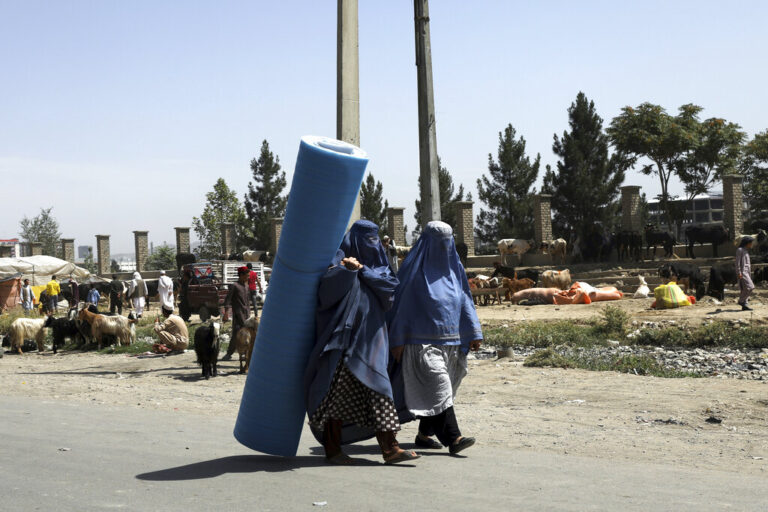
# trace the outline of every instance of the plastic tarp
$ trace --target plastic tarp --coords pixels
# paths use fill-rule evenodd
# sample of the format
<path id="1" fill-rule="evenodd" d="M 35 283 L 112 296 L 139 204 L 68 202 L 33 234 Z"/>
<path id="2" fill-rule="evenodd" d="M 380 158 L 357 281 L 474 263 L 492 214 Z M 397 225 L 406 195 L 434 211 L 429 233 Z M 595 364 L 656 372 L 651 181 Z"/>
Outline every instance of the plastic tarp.
<path id="1" fill-rule="evenodd" d="M 691 296 L 686 296 L 682 289 L 674 282 L 670 282 L 659 286 L 654 289 L 654 296 L 656 300 L 652 303 L 652 308 L 663 309 L 668 309 L 689 306 L 695 303 L 695 298 Z"/>
<path id="2" fill-rule="evenodd" d="M 39 255 L 19 258 L 0 258 L 0 279 L 20 274 L 22 279 L 29 279 L 31 285 L 36 286 L 45 285 L 55 275 L 63 280 L 72 276 L 79 282 L 89 282 L 92 276 L 89 271 L 70 262 L 50 256 Z"/>

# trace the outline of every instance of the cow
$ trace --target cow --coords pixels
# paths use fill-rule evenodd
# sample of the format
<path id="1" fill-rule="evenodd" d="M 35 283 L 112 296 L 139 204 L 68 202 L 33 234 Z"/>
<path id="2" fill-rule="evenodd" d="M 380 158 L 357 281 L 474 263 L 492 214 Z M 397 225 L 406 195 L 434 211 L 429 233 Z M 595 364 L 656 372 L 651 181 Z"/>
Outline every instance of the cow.
<path id="1" fill-rule="evenodd" d="M 565 239 L 559 238 L 552 241 L 548 241 L 542 242 L 540 249 L 545 253 L 549 254 L 554 263 L 559 258 L 561 264 L 564 265 L 567 251 L 567 243 Z"/>
<path id="2" fill-rule="evenodd" d="M 468 250 L 468 246 L 463 242 L 459 242 L 455 244 L 457 253 L 462 264 L 465 268 L 467 266 Z"/>
<path id="3" fill-rule="evenodd" d="M 656 251 L 658 245 L 661 245 L 665 249 L 664 257 L 669 258 L 673 256 L 673 249 L 676 241 L 674 236 L 669 232 L 657 230 L 653 225 L 649 224 L 645 227 L 646 253 L 646 257 L 647 259 L 652 246 L 654 250 L 652 259 L 655 259 Z"/>
<path id="4" fill-rule="evenodd" d="M 570 286 L 572 281 L 570 271 L 567 269 L 562 271 L 548 270 L 541 273 L 541 279 L 542 287 L 547 288 L 558 288 L 562 290 L 568 289 Z"/>
<path id="5" fill-rule="evenodd" d="M 180 272 L 182 267 L 187 264 L 196 263 L 197 259 L 195 254 L 186 252 L 177 253 L 175 258 L 177 267 L 177 272 Z"/>
<path id="6" fill-rule="evenodd" d="M 519 264 L 522 260 L 522 255 L 529 251 L 533 247 L 535 243 L 533 240 L 515 239 L 501 239 L 497 244 L 498 249 L 503 264 L 506 263 L 506 254 L 517 255 Z"/>
<path id="7" fill-rule="evenodd" d="M 498 262 L 493 263 L 495 269 L 490 277 L 493 278 L 501 276 L 511 279 L 531 279 L 534 283 L 534 285 L 538 283 L 539 275 L 539 271 L 535 269 L 522 269 L 518 270 L 513 267 L 504 266 Z"/>
<path id="8" fill-rule="evenodd" d="M 713 247 L 713 257 L 718 257 L 718 246 L 730 239 L 730 231 L 721 225 L 716 225 L 712 226 L 691 226 L 685 229 L 685 233 L 688 244 L 686 250 L 686 256 L 695 259 L 694 248 L 695 243 L 702 245 L 705 243 L 711 243 Z"/>
<path id="9" fill-rule="evenodd" d="M 691 263 L 677 262 L 663 264 L 658 271 L 660 277 L 664 279 L 676 279 L 678 280 L 685 279 L 691 288 L 695 289 L 697 300 L 705 295 L 705 278 L 699 267 Z"/>
<path id="10" fill-rule="evenodd" d="M 612 234 L 603 234 L 598 230 L 594 230 L 584 237 L 579 238 L 579 252 L 583 260 L 595 262 L 602 261 L 609 259 L 611 253 L 615 245 L 615 236 Z"/>
<path id="11" fill-rule="evenodd" d="M 765 218 L 761 219 L 757 219 L 751 222 L 751 229 L 755 231 L 762 230 L 768 231 L 768 218 Z"/>
<path id="12" fill-rule="evenodd" d="M 625 230 L 618 233 L 615 238 L 616 244 L 617 255 L 620 262 L 628 258 L 637 261 L 641 260 L 642 241 L 642 236 L 639 232 Z"/>
<path id="13" fill-rule="evenodd" d="M 707 289 L 706 294 L 722 301 L 724 298 L 724 289 L 726 284 L 730 284 L 734 285 L 738 284 L 738 274 L 735 267 L 735 265 L 731 262 L 730 262 L 713 265 L 710 269 L 709 283 Z"/>

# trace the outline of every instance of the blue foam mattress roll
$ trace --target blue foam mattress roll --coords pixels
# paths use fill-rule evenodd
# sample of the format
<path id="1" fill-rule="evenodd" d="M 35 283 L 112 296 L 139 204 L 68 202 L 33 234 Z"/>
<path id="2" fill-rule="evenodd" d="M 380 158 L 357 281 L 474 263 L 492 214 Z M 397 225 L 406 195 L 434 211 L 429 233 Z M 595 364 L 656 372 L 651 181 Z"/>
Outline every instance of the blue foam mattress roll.
<path id="1" fill-rule="evenodd" d="M 366 153 L 349 143 L 323 137 L 305 136 L 301 141 L 278 248 L 273 266 L 271 278 L 234 431 L 235 438 L 244 445 L 255 450 L 273 455 L 294 456 L 298 447 L 305 414 L 303 379 L 308 357 L 315 342 L 315 316 L 318 283 L 339 247 L 356 201 L 368 161 Z"/>

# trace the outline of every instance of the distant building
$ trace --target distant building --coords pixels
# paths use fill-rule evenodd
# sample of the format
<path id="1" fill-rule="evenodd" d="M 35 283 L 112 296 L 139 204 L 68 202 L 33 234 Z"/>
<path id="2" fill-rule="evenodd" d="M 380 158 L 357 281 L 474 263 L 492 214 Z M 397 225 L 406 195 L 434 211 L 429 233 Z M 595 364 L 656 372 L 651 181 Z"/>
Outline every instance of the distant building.
<path id="1" fill-rule="evenodd" d="M 23 256 L 22 249 L 22 245 L 17 237 L 12 239 L 0 239 L 0 247 L 4 248 L 9 247 L 10 249 L 10 254 L 8 253 L 8 249 L 3 249 L 2 252 L 3 256 L 15 258 Z"/>
<path id="2" fill-rule="evenodd" d="M 682 227 L 682 232 L 688 225 L 702 225 L 719 224 L 723 222 L 724 218 L 724 204 L 722 192 L 716 191 L 709 194 L 704 194 L 696 196 L 691 204 L 687 205 L 685 216 Z M 649 222 L 666 229 L 666 222 L 662 220 L 660 201 L 648 201 Z M 745 218 L 747 217 L 748 211 L 748 205 L 746 200 L 743 205 Z M 677 233 L 677 227 L 673 225 L 673 230 L 675 235 L 680 239 L 680 233 Z M 685 203 L 685 200 L 676 200 L 669 203 Z"/>
<path id="3" fill-rule="evenodd" d="M 121 261 L 117 261 L 119 268 L 119 272 L 131 272 L 136 271 L 136 260 L 123 260 Z"/>
<path id="4" fill-rule="evenodd" d="M 77 251 L 77 257 L 80 259 L 85 259 L 89 254 L 92 250 L 92 246 L 89 246 L 86 245 L 82 246 L 78 246 Z"/>

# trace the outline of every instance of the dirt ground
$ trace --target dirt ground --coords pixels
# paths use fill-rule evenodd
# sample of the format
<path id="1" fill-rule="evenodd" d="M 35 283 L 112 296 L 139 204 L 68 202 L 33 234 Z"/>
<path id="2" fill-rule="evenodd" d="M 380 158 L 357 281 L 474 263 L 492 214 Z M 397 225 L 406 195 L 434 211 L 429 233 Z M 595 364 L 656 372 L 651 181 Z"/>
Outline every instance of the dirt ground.
<path id="1" fill-rule="evenodd" d="M 532 451 L 565 453 L 614 460 L 651 461 L 671 465 L 724 470 L 738 473 L 764 475 L 768 464 L 768 386 L 761 382 L 717 379 L 662 379 L 605 372 L 554 369 L 526 368 L 515 359 L 470 360 L 470 372 L 460 388 L 456 408 L 463 433 L 476 436 L 485 446 L 501 446 Z M 246 376 L 238 374 L 236 361 L 220 363 L 220 376 L 207 381 L 201 380 L 193 351 L 180 355 L 144 358 L 134 356 L 68 352 L 18 355 L 6 354 L 0 361 L 0 390 L 10 396 L 55 398 L 60 400 L 171 411 L 189 415 L 223 415 L 235 418 Z M 416 425 L 407 424 L 400 436 L 404 442 L 412 441 Z M 710 415 L 723 421 L 719 425 L 705 422 Z"/>
<path id="2" fill-rule="evenodd" d="M 505 302 L 499 305 L 478 306 L 477 311 L 482 322 L 496 324 L 506 322 L 510 323 L 535 320 L 570 319 L 584 321 L 600 315 L 601 310 L 610 305 L 617 305 L 629 313 L 634 320 L 656 322 L 673 320 L 679 323 L 699 324 L 707 320 L 746 320 L 759 324 L 768 322 L 768 289 L 764 286 L 755 290 L 750 300 L 751 312 L 743 312 L 737 302 L 738 295 L 733 290 L 727 290 L 725 300 L 719 305 L 712 297 L 706 297 L 692 306 L 668 310 L 655 310 L 650 308 L 654 299 L 635 299 L 626 296 L 620 301 L 599 302 L 586 305 L 582 304 L 558 306 L 553 305 L 521 306 Z"/>

